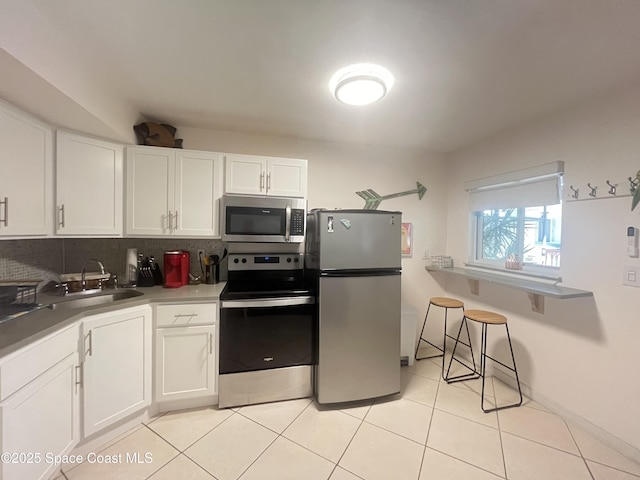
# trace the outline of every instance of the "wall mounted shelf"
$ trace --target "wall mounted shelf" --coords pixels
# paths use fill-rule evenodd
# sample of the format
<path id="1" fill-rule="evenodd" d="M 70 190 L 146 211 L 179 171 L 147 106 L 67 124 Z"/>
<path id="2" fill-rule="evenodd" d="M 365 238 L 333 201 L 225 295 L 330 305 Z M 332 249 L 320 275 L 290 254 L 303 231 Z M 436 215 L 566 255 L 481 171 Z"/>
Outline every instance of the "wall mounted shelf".
<path id="1" fill-rule="evenodd" d="M 479 295 L 479 282 L 484 281 L 518 290 L 525 291 L 528 295 L 533 311 L 539 313 L 544 313 L 544 297 L 549 297 L 557 299 L 567 299 L 593 296 L 593 292 L 550 284 L 528 279 L 520 278 L 468 268 L 436 268 L 428 266 L 424 268 L 431 273 L 443 273 L 461 276 L 467 279 L 473 295 Z"/>

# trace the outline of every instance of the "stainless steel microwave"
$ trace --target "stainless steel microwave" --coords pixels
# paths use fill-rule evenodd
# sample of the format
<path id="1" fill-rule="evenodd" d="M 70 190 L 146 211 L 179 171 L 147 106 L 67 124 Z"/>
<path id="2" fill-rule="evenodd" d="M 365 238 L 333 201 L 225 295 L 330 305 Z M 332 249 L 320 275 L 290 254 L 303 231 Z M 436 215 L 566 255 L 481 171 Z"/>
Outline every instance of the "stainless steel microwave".
<path id="1" fill-rule="evenodd" d="M 224 195 L 222 201 L 222 240 L 229 242 L 260 242 L 283 243 L 303 243 L 306 224 L 306 200 L 298 198 L 232 195 Z"/>

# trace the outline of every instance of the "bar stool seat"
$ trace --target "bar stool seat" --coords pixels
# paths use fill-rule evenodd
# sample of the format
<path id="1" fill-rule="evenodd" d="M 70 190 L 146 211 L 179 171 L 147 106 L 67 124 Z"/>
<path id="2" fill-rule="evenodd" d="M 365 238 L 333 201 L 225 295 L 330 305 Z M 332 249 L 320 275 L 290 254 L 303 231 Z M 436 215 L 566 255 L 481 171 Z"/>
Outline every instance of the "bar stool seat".
<path id="1" fill-rule="evenodd" d="M 481 408 L 485 413 L 503 409 L 520 406 L 523 400 L 515 359 L 507 322 L 507 317 L 498 313 L 484 310 L 466 310 L 463 321 L 468 320 L 480 323 L 482 327 L 481 339 L 480 368 L 479 374 L 482 380 Z M 485 409 L 485 384 L 486 362 L 487 358 L 499 364 L 515 373 L 519 396 L 519 401 L 510 405 L 497 406 L 497 401 L 495 408 Z M 507 365 L 487 354 L 487 335 L 488 325 L 504 325 L 506 332 L 512 360 L 512 366 Z M 462 329 L 461 323 L 452 354 L 452 359 L 449 364 L 450 369 L 457 346 Z"/>
<path id="2" fill-rule="evenodd" d="M 438 357 L 442 357 L 442 378 L 449 383 L 459 381 L 475 378 L 479 378 L 479 373 L 476 368 L 475 361 L 467 324 L 464 315 L 464 303 L 460 300 L 454 298 L 444 297 L 431 297 L 429 303 L 414 356 L 415 360 L 420 360 Z M 459 375 L 454 377 L 449 376 L 450 366 L 445 376 L 444 368 L 446 353 L 446 348 L 447 338 L 459 340 L 459 333 L 457 338 L 447 333 L 448 309 L 462 309 L 463 313 L 462 327 L 463 323 L 466 327 L 468 343 L 460 342 L 470 349 L 473 364 L 473 368 L 457 359 L 454 360 L 468 369 L 471 373 Z M 439 347 L 424 337 L 424 332 L 432 305 L 445 309 L 444 320 L 443 345 Z M 440 353 L 422 357 L 418 357 L 418 352 L 422 341 L 438 350 Z"/>
<path id="3" fill-rule="evenodd" d="M 464 308 L 464 303 L 461 301 L 456 299 L 445 297 L 433 297 L 429 300 L 431 304 L 444 308 Z"/>
<path id="4" fill-rule="evenodd" d="M 495 324 L 506 324 L 507 320 L 506 316 L 494 312 L 482 310 L 466 310 L 465 315 L 467 319 L 475 321 L 480 323 Z"/>

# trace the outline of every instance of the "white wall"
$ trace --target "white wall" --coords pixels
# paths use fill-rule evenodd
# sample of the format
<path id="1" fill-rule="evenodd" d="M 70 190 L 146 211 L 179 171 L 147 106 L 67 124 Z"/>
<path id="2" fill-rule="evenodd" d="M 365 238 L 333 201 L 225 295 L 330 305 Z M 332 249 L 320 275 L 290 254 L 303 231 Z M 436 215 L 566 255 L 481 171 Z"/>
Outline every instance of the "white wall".
<path id="1" fill-rule="evenodd" d="M 479 296 L 470 296 L 467 282 L 459 278 L 439 279 L 451 295 L 463 297 L 468 307 L 483 308 L 505 313 L 508 317 L 522 381 L 531 388 L 534 396 L 565 413 L 570 412 L 590 423 L 595 432 L 606 436 L 606 432 L 616 437 L 607 439 L 637 458 L 640 447 L 640 378 L 638 374 L 640 327 L 640 288 L 621 286 L 623 264 L 639 266 L 640 260 L 626 257 L 626 226 L 640 227 L 640 209 L 630 213 L 631 197 L 623 198 L 567 203 L 563 205 L 562 254 L 560 273 L 565 286 L 593 291 L 594 298 L 563 300 L 546 299 L 545 314 L 532 313 L 526 293 L 481 282 Z M 634 176 L 640 168 L 640 87 L 596 99 L 590 103 L 493 138 L 449 155 L 447 165 L 448 191 L 448 209 L 447 250 L 459 265 L 467 260 L 469 227 L 468 197 L 462 182 L 555 160 L 565 160 L 565 199 L 570 185 L 580 189 L 580 198 L 588 198 L 587 182 L 598 186 L 598 196 L 608 196 L 605 180 L 619 184 L 619 194 L 629 193 L 627 177 Z"/>
<path id="2" fill-rule="evenodd" d="M 307 159 L 309 176 L 308 185 L 309 208 L 362 208 L 364 201 L 354 192 L 371 188 L 381 195 L 385 195 L 415 189 L 417 180 L 427 187 L 427 192 L 420 201 L 415 194 L 383 201 L 379 209 L 403 211 L 403 221 L 413 223 L 414 229 L 413 239 L 415 248 L 412 258 L 403 258 L 402 292 L 404 301 L 416 307 L 423 315 L 427 297 L 440 290 L 436 282 L 424 270 L 425 262 L 422 258 L 425 249 L 441 253 L 445 250 L 446 193 L 444 167 L 441 155 L 394 149 L 383 150 L 362 145 L 347 145 L 315 141 L 244 134 L 178 127 L 177 136 L 184 139 L 184 148 L 197 149 L 234 153 L 256 154 Z"/>
<path id="3" fill-rule="evenodd" d="M 83 46 L 73 42 L 47 20 L 32 3 L 19 0 L 3 0 L 0 18 L 0 69 L 3 73 L 0 95 L 9 102 L 54 125 L 117 141 L 135 143 L 135 136 L 131 127 L 142 118 L 138 111 L 125 99 L 119 98 L 108 87 L 108 76 L 103 72 L 90 72 L 83 60 L 101 53 L 84 51 Z"/>

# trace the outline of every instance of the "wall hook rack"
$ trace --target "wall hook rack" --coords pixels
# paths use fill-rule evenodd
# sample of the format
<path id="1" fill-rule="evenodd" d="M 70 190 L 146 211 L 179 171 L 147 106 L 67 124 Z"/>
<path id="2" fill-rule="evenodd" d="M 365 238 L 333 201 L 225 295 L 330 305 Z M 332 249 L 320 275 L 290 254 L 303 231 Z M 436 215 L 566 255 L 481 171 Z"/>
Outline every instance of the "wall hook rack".
<path id="1" fill-rule="evenodd" d="M 575 188 L 572 184 L 569 187 L 571 191 L 568 195 L 567 202 L 577 202 L 608 199 L 628 197 L 633 196 L 634 191 L 638 188 L 640 188 L 640 180 L 636 178 L 628 177 L 628 179 L 630 186 L 630 193 L 628 194 L 618 192 L 618 187 L 623 183 L 614 183 L 608 179 L 605 182 L 608 187 L 607 196 L 603 193 L 598 197 L 598 186 L 593 186 L 590 181 L 586 184 L 589 189 L 588 195 L 583 198 L 579 198 L 579 188 Z"/>
<path id="2" fill-rule="evenodd" d="M 571 184 L 570 188 L 573 192 L 571 196 L 572 198 L 577 200 L 579 197 L 579 189 L 575 189 Z"/>

